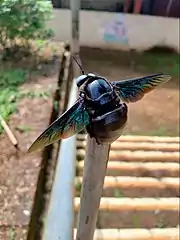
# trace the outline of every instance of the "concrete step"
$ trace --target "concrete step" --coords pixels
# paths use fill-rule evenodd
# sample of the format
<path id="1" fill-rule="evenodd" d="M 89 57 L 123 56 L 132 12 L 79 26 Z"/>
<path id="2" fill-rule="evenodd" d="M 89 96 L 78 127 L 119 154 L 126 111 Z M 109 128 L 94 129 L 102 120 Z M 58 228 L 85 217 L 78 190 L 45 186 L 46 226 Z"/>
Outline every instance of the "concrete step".
<path id="1" fill-rule="evenodd" d="M 160 179 L 149 177 L 135 177 L 123 176 L 119 177 L 107 176 L 105 178 L 103 193 L 103 196 L 106 197 L 144 197 L 176 197 L 180 195 L 179 190 L 180 192 L 180 178 L 160 178 Z M 76 196 L 79 196 L 80 192 L 80 188 L 82 181 L 82 177 L 76 177 L 75 182 L 77 187 L 76 188 Z"/>
<path id="2" fill-rule="evenodd" d="M 120 150 L 141 151 L 139 150 L 148 151 L 163 151 L 168 152 L 179 151 L 179 143 L 168 143 L 160 142 L 162 143 L 156 142 L 125 142 L 117 141 L 111 144 L 111 150 Z M 77 148 L 85 148 L 86 146 L 86 140 L 82 140 L 84 141 L 77 141 Z"/>
<path id="3" fill-rule="evenodd" d="M 94 237 L 94 240 L 179 240 L 179 232 L 180 230 L 177 228 L 171 228 L 161 229 L 157 228 L 151 229 L 145 229 L 141 228 L 143 229 L 96 229 Z M 76 228 L 74 231 L 74 235 L 76 235 Z"/>
<path id="4" fill-rule="evenodd" d="M 95 239 L 102 240 L 100 239 L 139 240 L 169 240 L 174 239 L 178 240 L 178 229 L 176 228 L 179 221 L 178 210 L 179 212 L 179 189 L 180 181 L 179 176 L 180 172 L 179 163 L 179 138 L 165 137 L 133 136 L 121 136 L 118 140 L 111 145 L 110 155 L 107 167 L 107 173 L 104 184 L 103 194 L 101 199 L 97 224 L 97 228 L 103 230 L 97 230 Z M 77 160 L 77 172 L 78 176 L 76 179 L 77 193 L 80 194 L 80 189 L 82 181 L 82 175 L 84 164 L 86 141 L 86 135 L 77 135 Z M 75 218 L 76 220 L 80 202 L 79 194 L 75 199 Z"/>
<path id="5" fill-rule="evenodd" d="M 106 176 L 105 179 L 104 186 L 105 190 L 107 188 L 114 188 L 118 187 L 122 188 L 137 187 L 150 187 L 164 189 L 168 187 L 169 188 L 179 189 L 180 183 L 180 178 L 163 178 L 159 179 L 147 177 L 116 177 Z M 82 183 L 82 177 L 76 177 L 76 181 Z"/>
<path id="6" fill-rule="evenodd" d="M 151 136 L 146 136 L 130 135 L 122 135 L 122 136 L 118 138 L 116 142 L 118 141 L 123 142 L 148 142 L 163 143 L 161 142 L 168 143 L 179 143 L 180 141 L 180 137 L 167 137 Z M 77 137 L 78 140 L 86 140 L 87 136 L 86 134 L 78 134 Z"/>
<path id="7" fill-rule="evenodd" d="M 179 211 L 179 207 L 180 203 L 179 202 L 179 198 L 125 198 L 127 197 L 121 198 L 114 198 L 110 197 L 106 198 L 102 197 L 100 203 L 100 210 L 113 211 L 129 210 L 144 211 L 159 211 L 163 210 L 170 211 Z M 76 212 L 79 208 L 80 202 L 80 198 L 76 197 L 74 200 L 74 205 Z"/>
<path id="8" fill-rule="evenodd" d="M 171 152 L 153 151 L 127 151 L 121 150 L 123 151 L 117 150 L 119 151 L 111 150 L 109 156 L 109 161 L 119 161 L 138 162 L 153 162 L 151 161 L 158 162 L 178 162 L 179 164 L 179 159 L 180 155 L 179 152 Z M 81 149 L 77 150 L 77 158 L 80 160 L 84 159 L 85 155 L 85 151 L 84 149 Z"/>
<path id="9" fill-rule="evenodd" d="M 109 161 L 107 167 L 107 175 L 116 176 L 146 176 L 159 178 L 166 177 L 179 177 L 180 172 L 180 168 L 178 163 L 172 162 L 133 162 L 113 161 Z M 82 173 L 84 165 L 84 161 L 81 161 L 77 162 L 77 170 L 79 175 L 82 175 Z"/>

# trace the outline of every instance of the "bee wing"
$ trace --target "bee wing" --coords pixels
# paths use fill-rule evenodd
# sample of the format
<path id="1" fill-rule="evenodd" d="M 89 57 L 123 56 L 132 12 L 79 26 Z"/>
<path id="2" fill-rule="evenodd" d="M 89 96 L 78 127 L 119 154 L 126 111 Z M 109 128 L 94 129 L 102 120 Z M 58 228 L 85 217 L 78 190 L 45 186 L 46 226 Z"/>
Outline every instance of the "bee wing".
<path id="1" fill-rule="evenodd" d="M 112 84 L 115 88 L 119 94 L 122 101 L 127 102 L 135 102 L 143 98 L 144 94 L 148 93 L 159 85 L 171 79 L 171 77 L 170 75 L 166 75 L 159 73 L 161 74 L 157 74 L 143 77 L 130 79 L 120 81 L 116 82 L 112 82 Z"/>
<path id="2" fill-rule="evenodd" d="M 65 112 L 50 125 L 33 143 L 28 150 L 28 152 L 31 152 L 51 144 L 56 141 L 60 139 L 62 139 L 70 137 L 83 130 L 89 123 L 89 115 L 85 109 L 84 108 L 84 103 L 80 103 L 78 100 L 72 107 Z"/>

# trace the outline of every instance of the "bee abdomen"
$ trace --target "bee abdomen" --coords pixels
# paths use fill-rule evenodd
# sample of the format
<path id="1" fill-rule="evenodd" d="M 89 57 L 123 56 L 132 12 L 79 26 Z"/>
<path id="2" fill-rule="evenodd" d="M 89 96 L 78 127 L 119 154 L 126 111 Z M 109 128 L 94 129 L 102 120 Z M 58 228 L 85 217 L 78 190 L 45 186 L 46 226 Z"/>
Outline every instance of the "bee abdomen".
<path id="1" fill-rule="evenodd" d="M 87 128 L 87 130 L 91 137 L 94 137 L 97 141 L 98 143 L 103 144 L 109 144 L 113 142 L 118 139 L 121 134 L 122 134 L 122 130 L 123 130 L 126 124 L 127 120 L 127 108 L 126 104 L 120 104 L 118 107 L 113 110 L 108 112 L 103 115 L 97 116 L 96 118 L 92 118 L 92 122 L 91 123 Z"/>

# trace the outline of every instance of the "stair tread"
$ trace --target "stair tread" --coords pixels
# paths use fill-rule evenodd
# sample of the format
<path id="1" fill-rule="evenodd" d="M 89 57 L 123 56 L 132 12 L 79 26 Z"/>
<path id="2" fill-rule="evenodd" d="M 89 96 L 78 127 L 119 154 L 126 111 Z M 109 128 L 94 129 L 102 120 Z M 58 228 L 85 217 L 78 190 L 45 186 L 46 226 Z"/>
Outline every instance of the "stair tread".
<path id="1" fill-rule="evenodd" d="M 149 151 L 162 151 L 166 152 L 170 151 L 171 152 L 175 151 L 179 151 L 179 143 L 174 143 L 160 142 L 127 142 L 115 141 L 115 142 L 111 144 L 111 150 L 127 150 L 136 151 L 140 150 Z M 80 148 L 85 148 L 86 146 L 86 141 L 84 140 L 82 141 L 77 141 L 77 147 Z"/>
<path id="2" fill-rule="evenodd" d="M 132 135 L 123 135 L 116 140 L 122 142 L 124 142 L 122 141 L 135 142 L 168 142 L 173 143 L 171 142 L 179 143 L 180 141 L 180 137 L 176 137 L 162 136 L 164 137 L 158 136 L 148 136 Z M 78 134 L 77 137 L 78 140 L 86 140 L 87 136 L 88 135 L 82 134 Z"/>
<path id="3" fill-rule="evenodd" d="M 104 188 L 109 188 L 109 187 L 113 188 L 118 187 L 128 187 L 126 188 L 133 187 L 148 187 L 165 188 L 169 187 L 174 188 L 178 188 L 179 190 L 180 182 L 180 178 L 165 177 L 159 179 L 151 177 L 140 177 L 122 176 L 116 176 L 118 177 L 110 176 L 106 176 L 105 179 L 104 184 Z M 76 179 L 75 179 L 77 183 L 82 183 L 82 177 L 76 177 Z"/>
<path id="4" fill-rule="evenodd" d="M 125 197 L 121 198 L 107 197 L 102 197 L 100 203 L 100 210 L 116 211 L 117 210 L 143 210 L 148 211 L 163 210 L 178 211 L 180 203 L 179 202 L 179 198 L 175 197 L 176 198 L 129 198 Z M 80 203 L 80 199 L 79 197 L 75 197 L 74 202 L 74 203 L 76 211 L 79 207 Z"/>
<path id="5" fill-rule="evenodd" d="M 107 167 L 111 169 L 126 170 L 136 170 L 140 169 L 149 170 L 162 170 L 175 171 L 179 171 L 179 164 L 174 162 L 138 162 L 133 162 L 115 161 L 109 161 Z M 80 161 L 77 163 L 77 167 L 82 168 L 84 167 L 84 161 Z"/>
<path id="6" fill-rule="evenodd" d="M 116 150 L 111 150 L 109 154 L 109 161 L 115 160 L 128 161 L 132 162 L 137 161 L 143 161 L 141 162 L 148 161 L 153 161 L 172 162 L 179 162 L 180 153 L 178 151 L 172 152 L 153 151 L 140 151 Z M 85 154 L 85 150 L 84 149 L 81 149 L 77 150 L 77 155 L 83 158 L 84 158 Z"/>
<path id="7" fill-rule="evenodd" d="M 178 228 L 170 228 L 158 229 L 160 228 L 148 229 L 142 228 L 140 229 L 96 229 L 95 232 L 94 236 L 94 240 L 163 240 L 178 240 L 179 238 L 179 233 L 180 229 Z M 75 236 L 77 231 L 75 228 L 74 230 L 74 234 Z"/>

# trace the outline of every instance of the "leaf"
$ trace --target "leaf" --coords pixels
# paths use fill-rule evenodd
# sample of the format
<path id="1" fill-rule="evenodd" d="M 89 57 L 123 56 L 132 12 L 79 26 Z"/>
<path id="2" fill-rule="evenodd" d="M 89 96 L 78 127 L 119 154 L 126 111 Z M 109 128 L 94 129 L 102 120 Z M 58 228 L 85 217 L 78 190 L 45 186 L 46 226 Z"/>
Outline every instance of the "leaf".
<path id="1" fill-rule="evenodd" d="M 21 39 L 21 38 L 31 40 L 37 38 L 42 38 L 49 37 L 49 28 L 47 27 L 47 23 L 52 17 L 52 5 L 51 1 L 37 0 L 1 0 L 0 15 L 0 44 L 5 48 L 9 46 L 13 46 L 16 38 Z"/>

